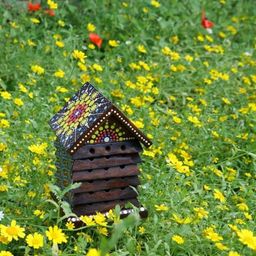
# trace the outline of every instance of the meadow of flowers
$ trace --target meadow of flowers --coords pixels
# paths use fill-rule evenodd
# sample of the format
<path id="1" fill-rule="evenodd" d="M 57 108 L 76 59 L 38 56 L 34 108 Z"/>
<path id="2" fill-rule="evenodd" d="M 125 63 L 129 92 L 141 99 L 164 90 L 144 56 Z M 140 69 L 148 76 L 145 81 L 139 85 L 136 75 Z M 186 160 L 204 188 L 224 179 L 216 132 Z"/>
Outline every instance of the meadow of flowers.
<path id="1" fill-rule="evenodd" d="M 256 254 L 255 202 L 256 198 L 256 63 L 255 54 L 256 44 L 255 29 L 256 21 L 254 1 L 221 0 L 209 1 L 158 1 L 154 0 L 118 1 L 67 1 L 48 0 L 39 2 L 11 1 L 1 1 L 0 6 L 1 17 L 0 34 L 1 45 L 0 58 L 1 67 L 0 72 L 0 256 L 23 255 L 85 255 L 89 256 L 110 255 L 199 255 L 251 256 Z M 55 153 L 54 144 L 55 136 L 48 124 L 49 120 L 86 81 L 90 82 L 117 105 L 153 141 L 153 145 L 144 151 L 141 172 L 140 200 L 150 213 L 146 220 L 140 220 L 137 213 L 121 221 L 118 215 L 118 209 L 111 211 L 107 218 L 99 213 L 92 217 L 83 216 L 82 221 L 87 225 L 77 228 L 65 218 L 72 213 L 69 205 L 63 200 L 63 193 L 55 184 Z"/>

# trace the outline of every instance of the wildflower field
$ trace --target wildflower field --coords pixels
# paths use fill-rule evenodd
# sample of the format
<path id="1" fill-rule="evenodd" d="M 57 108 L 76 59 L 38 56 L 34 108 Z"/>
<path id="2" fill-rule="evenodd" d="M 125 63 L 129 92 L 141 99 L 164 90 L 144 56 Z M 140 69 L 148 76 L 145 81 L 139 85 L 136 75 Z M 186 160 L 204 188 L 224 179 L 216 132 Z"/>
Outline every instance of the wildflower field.
<path id="1" fill-rule="evenodd" d="M 154 0 L 118 1 L 101 0 L 74 1 L 51 1 L 32 2 L 8 0 L 0 2 L 0 38 L 1 42 L 0 63 L 0 256 L 23 255 L 85 255 L 89 256 L 110 255 L 143 255 L 150 256 L 178 255 L 208 255 L 247 256 L 256 255 L 256 230 L 255 226 L 256 194 L 256 39 L 255 34 L 256 18 L 254 1 L 219 0 L 209 1 L 158 1 Z M 87 80 L 91 83 L 123 111 L 153 142 L 152 147 L 143 149 L 140 179 L 139 199 L 149 212 L 149 217 L 141 221 L 136 213 L 120 221 L 117 208 L 106 217 L 99 213 L 92 217 L 82 216 L 83 226 L 78 228 L 65 218 L 72 215 L 70 207 L 63 199 L 64 192 L 55 185 L 55 136 L 48 123 L 50 119 Z"/>

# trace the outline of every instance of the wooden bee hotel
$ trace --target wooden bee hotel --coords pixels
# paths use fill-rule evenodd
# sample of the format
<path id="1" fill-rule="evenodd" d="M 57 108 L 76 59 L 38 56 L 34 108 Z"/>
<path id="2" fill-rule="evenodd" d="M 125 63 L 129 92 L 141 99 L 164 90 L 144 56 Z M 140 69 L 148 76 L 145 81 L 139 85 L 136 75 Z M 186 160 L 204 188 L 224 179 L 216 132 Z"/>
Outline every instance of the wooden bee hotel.
<path id="1" fill-rule="evenodd" d="M 147 213 L 146 209 L 141 206 L 137 198 L 137 194 L 136 190 L 139 184 L 139 170 L 137 164 L 141 162 L 139 154 L 142 150 L 141 144 L 147 147 L 151 146 L 151 141 L 116 107 L 89 83 L 85 83 L 82 87 L 50 121 L 50 125 L 57 135 L 57 139 L 55 144 L 57 148 L 56 152 L 57 180 L 59 186 L 63 188 L 73 182 L 82 182 L 81 186 L 73 191 L 68 197 L 74 213 L 78 216 L 85 215 L 90 215 L 100 212 L 104 213 L 112 209 L 117 205 L 121 206 L 121 215 L 125 216 L 129 214 L 132 210 L 123 207 L 129 202 L 135 206 L 139 207 L 141 216 L 146 217 Z"/>

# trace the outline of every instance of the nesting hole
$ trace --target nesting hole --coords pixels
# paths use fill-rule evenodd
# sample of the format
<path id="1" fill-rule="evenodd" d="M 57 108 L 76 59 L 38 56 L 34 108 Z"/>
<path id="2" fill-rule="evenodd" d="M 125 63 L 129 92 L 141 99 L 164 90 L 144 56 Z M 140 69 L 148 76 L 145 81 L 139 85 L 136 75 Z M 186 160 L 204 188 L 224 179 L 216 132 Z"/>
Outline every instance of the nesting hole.
<path id="1" fill-rule="evenodd" d="M 89 158 L 90 161 L 93 161 L 95 159 L 93 158 Z"/>
<path id="2" fill-rule="evenodd" d="M 121 145 L 121 150 L 125 150 L 126 148 L 126 146 L 125 145 Z"/>
<path id="3" fill-rule="evenodd" d="M 92 154 L 96 153 L 95 152 L 95 149 L 94 148 L 90 148 L 89 152 Z"/>
<path id="4" fill-rule="evenodd" d="M 106 151 L 110 151 L 111 149 L 111 147 L 110 146 L 106 146 L 105 149 Z"/>
<path id="5" fill-rule="evenodd" d="M 104 157 L 107 159 L 108 159 L 111 157 L 109 156 Z"/>
<path id="6" fill-rule="evenodd" d="M 107 167 L 103 169 L 106 171 L 108 171 L 109 168 Z"/>
<path id="7" fill-rule="evenodd" d="M 125 165 L 121 165 L 120 168 L 123 169 L 125 168 Z"/>

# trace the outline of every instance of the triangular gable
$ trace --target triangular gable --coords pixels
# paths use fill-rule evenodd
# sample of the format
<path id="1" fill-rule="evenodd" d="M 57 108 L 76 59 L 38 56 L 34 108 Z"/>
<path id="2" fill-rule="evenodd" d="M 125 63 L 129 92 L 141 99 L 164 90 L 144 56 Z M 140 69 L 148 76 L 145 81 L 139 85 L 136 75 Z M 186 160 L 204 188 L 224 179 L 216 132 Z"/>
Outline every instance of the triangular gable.
<path id="1" fill-rule="evenodd" d="M 90 141 L 91 137 L 95 132 L 105 121 L 114 117 L 131 133 L 134 138 L 128 138 L 131 139 L 136 139 L 140 141 L 144 146 L 149 147 L 152 143 L 132 122 L 116 107 L 113 104 L 112 107 L 104 114 L 103 114 L 91 128 L 89 131 L 82 136 L 80 138 L 74 146 L 70 151 L 71 154 L 75 153 L 78 149 L 79 148 L 86 144 L 90 144 L 91 142 Z"/>
<path id="2" fill-rule="evenodd" d="M 116 117 L 114 115 L 110 115 L 102 124 L 97 127 L 91 135 L 86 141 L 85 144 L 98 144 L 116 142 L 121 142 L 136 139 L 132 132 Z"/>
<path id="3" fill-rule="evenodd" d="M 90 143 L 90 138 L 92 135 L 99 127 L 102 124 L 111 117 L 115 117 L 133 137 L 137 139 L 148 148 L 152 144 L 150 140 L 117 108 L 89 83 L 86 83 L 67 103 L 50 121 L 50 125 L 55 132 L 60 142 L 64 147 L 68 151 L 72 154 L 76 152 L 81 146 Z"/>

